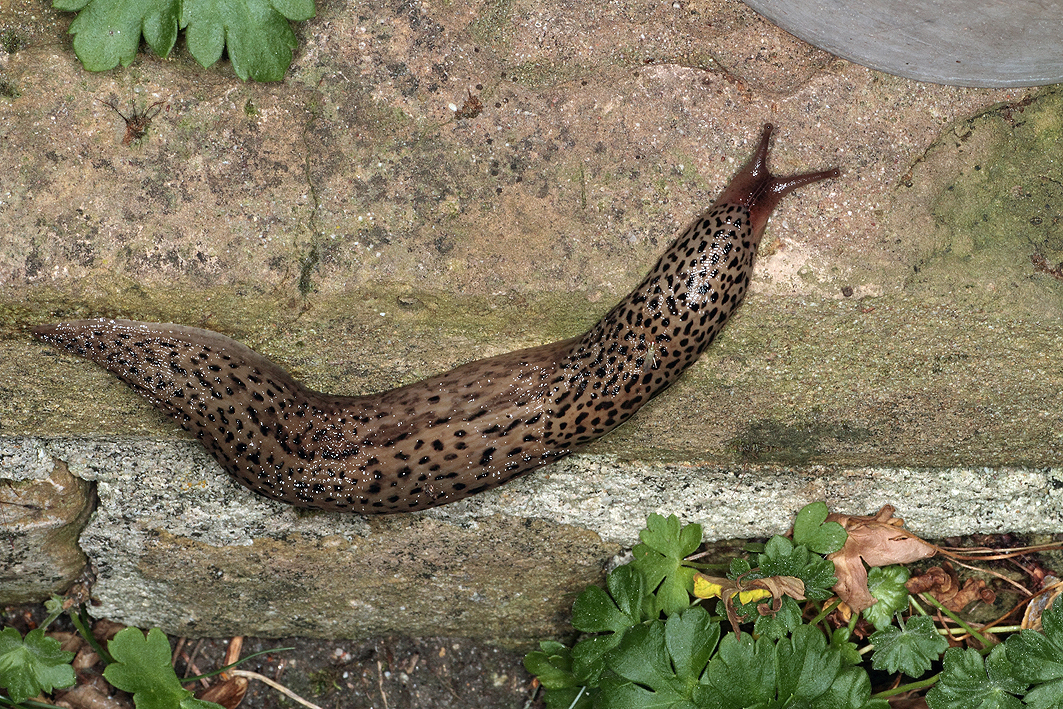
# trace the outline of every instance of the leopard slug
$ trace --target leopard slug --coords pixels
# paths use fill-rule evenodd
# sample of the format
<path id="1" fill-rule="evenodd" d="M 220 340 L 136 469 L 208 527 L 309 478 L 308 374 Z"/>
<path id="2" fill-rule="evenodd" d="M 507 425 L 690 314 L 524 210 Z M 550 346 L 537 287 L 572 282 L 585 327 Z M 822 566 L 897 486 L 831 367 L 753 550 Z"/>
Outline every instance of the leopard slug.
<path id="1" fill-rule="evenodd" d="M 240 343 L 216 333 L 187 326 L 100 319 L 36 326 L 34 337 L 99 363 L 193 433 L 231 475 L 253 491 L 296 506 L 363 513 L 414 511 L 458 500 L 497 486 L 575 451 L 627 421 L 640 407 L 670 386 L 710 345 L 744 297 L 766 221 L 782 197 L 797 188 L 839 175 L 837 169 L 783 177 L 773 176 L 766 167 L 772 126 L 765 125 L 756 152 L 712 205 L 677 237 L 643 281 L 585 334 L 566 340 L 475 361 L 410 385 L 369 396 L 333 396 L 305 388 L 279 366 Z"/>

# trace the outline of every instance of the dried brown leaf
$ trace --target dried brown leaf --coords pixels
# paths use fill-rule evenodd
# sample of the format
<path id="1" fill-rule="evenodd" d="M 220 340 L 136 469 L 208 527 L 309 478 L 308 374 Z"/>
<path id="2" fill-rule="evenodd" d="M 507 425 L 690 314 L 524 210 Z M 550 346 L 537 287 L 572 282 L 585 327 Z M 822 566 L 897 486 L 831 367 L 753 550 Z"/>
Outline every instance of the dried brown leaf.
<path id="1" fill-rule="evenodd" d="M 1053 606 L 1055 601 L 1063 591 L 1063 584 L 1058 577 L 1050 574 L 1044 577 L 1044 587 L 1041 592 L 1032 598 L 1026 608 L 1021 625 L 1022 629 L 1041 630 L 1042 625 L 1041 618 L 1043 611 Z"/>
<path id="2" fill-rule="evenodd" d="M 951 594 L 954 590 L 954 584 L 955 574 L 948 573 L 941 566 L 935 566 L 927 569 L 920 576 L 911 577 L 905 584 L 909 593 L 916 594 L 927 592 L 932 592 L 937 599 L 945 594 Z"/>
<path id="3" fill-rule="evenodd" d="M 867 584 L 867 571 L 864 564 L 873 567 L 907 563 L 933 556 L 937 549 L 903 529 L 903 519 L 893 517 L 894 508 L 886 504 L 875 516 L 854 516 L 834 514 L 828 515 L 827 521 L 839 522 L 849 535 L 842 549 L 827 556 L 834 563 L 838 582 L 832 590 L 855 612 L 859 612 L 873 605 L 876 599 L 870 594 Z"/>
<path id="4" fill-rule="evenodd" d="M 111 696 L 88 684 L 80 684 L 62 695 L 62 702 L 73 709 L 133 709 L 133 702 L 125 697 Z"/>
<path id="5" fill-rule="evenodd" d="M 245 677 L 237 676 L 215 684 L 207 689 L 197 693 L 197 699 L 214 702 L 221 705 L 227 709 L 235 709 L 242 701 L 246 693 L 249 682 Z"/>

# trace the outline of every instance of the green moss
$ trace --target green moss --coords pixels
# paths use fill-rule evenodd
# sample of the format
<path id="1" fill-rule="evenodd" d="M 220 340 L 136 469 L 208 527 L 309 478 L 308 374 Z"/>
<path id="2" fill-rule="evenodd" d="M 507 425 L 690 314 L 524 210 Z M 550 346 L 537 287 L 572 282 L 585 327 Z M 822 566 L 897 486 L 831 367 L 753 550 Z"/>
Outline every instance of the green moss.
<path id="1" fill-rule="evenodd" d="M 320 254 L 316 244 L 315 244 L 307 255 L 302 259 L 298 287 L 299 291 L 304 297 L 309 294 L 312 288 L 312 275 L 315 268 L 318 264 L 320 260 Z"/>
<path id="2" fill-rule="evenodd" d="M 340 678 L 338 670 L 333 668 L 325 668 L 309 673 L 307 676 L 311 693 L 316 697 L 333 690 L 338 690 L 342 691 L 342 687 L 337 683 Z"/>
<path id="3" fill-rule="evenodd" d="M 14 54 L 27 46 L 26 40 L 14 30 L 0 30 L 0 49 L 8 54 Z"/>
<path id="4" fill-rule="evenodd" d="M 513 29 L 510 19 L 513 9 L 513 0 L 487 0 L 480 14 L 470 27 L 470 33 L 475 41 L 482 44 L 505 47 L 512 41 Z"/>
<path id="5" fill-rule="evenodd" d="M 16 83 L 0 78 L 0 97 L 12 99 L 19 98 L 21 95 Z"/>
<path id="6" fill-rule="evenodd" d="M 943 140 L 953 142 L 940 147 L 957 153 L 959 170 L 946 178 L 930 209 L 936 228 L 933 251 L 915 267 L 909 286 L 920 293 L 948 294 L 953 299 L 993 300 L 1005 296 L 1009 301 L 1042 307 L 1048 299 L 1052 311 L 1063 314 L 1063 282 L 1043 267 L 1063 262 L 1063 163 L 1058 159 L 1063 150 L 1063 91 L 1053 89 L 1044 92 L 1026 106 L 1000 106 L 965 122 Z"/>
<path id="7" fill-rule="evenodd" d="M 791 423 L 770 419 L 760 419 L 750 423 L 729 443 L 728 448 L 743 463 L 772 463 L 791 465 L 814 463 L 828 452 L 826 448 L 826 442 L 845 443 L 858 443 L 869 439 L 872 433 L 865 428 L 845 423 L 838 424 L 814 420 Z"/>

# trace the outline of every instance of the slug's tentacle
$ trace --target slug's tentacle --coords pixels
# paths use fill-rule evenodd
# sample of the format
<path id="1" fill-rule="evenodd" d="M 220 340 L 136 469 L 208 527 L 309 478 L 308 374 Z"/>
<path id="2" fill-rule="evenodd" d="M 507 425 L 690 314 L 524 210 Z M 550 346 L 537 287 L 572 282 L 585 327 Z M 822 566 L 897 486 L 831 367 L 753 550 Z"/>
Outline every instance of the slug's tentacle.
<path id="1" fill-rule="evenodd" d="M 838 175 L 837 169 L 777 178 L 766 169 L 771 126 L 765 126 L 757 151 L 714 204 L 676 239 L 640 284 L 583 336 L 476 361 L 405 387 L 361 398 L 327 395 L 304 388 L 283 369 L 247 347 L 217 333 L 191 327 L 119 320 L 87 320 L 36 327 L 33 336 L 101 364 L 198 437 L 224 468 L 255 492 L 298 506 L 366 513 L 413 511 L 457 500 L 496 486 L 565 455 L 614 429 L 674 382 L 708 347 L 744 298 L 766 220 L 781 198 L 801 186 Z"/>

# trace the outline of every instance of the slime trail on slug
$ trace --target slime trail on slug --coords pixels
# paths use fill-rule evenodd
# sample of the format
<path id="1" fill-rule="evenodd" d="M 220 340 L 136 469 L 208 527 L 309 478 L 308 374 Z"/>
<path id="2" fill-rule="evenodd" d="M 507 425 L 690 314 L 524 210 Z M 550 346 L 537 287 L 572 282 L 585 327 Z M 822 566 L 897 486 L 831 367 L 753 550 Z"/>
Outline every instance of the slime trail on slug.
<path id="1" fill-rule="evenodd" d="M 575 451 L 627 421 L 641 406 L 670 386 L 709 346 L 744 298 L 767 219 L 783 196 L 800 187 L 839 175 L 837 169 L 776 178 L 767 169 L 771 124 L 765 125 L 757 150 L 714 203 L 675 239 L 643 281 L 583 336 L 476 361 L 407 386 L 368 396 L 334 396 L 306 389 L 279 366 L 240 343 L 216 333 L 187 326 L 100 319 L 44 325 L 33 329 L 34 337 L 99 363 L 197 436 L 219 463 L 245 486 L 268 497 L 297 506 L 362 513 L 390 513 L 418 510 L 455 501 L 497 486 Z"/>

